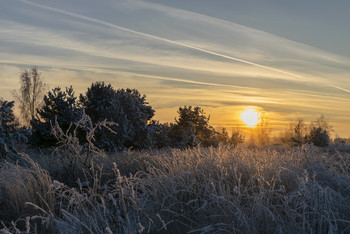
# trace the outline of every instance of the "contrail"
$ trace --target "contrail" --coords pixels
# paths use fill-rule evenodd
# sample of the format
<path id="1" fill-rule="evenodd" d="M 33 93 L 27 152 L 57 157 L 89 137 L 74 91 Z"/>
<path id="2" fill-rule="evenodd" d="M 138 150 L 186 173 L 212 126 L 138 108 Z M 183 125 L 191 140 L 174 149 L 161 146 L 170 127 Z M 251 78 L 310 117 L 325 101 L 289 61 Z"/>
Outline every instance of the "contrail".
<path id="1" fill-rule="evenodd" d="M 101 20 L 86 16 L 63 10 L 43 5 L 31 2 L 27 0 L 22 0 L 24 3 L 35 6 L 40 8 L 45 9 L 74 17 L 103 25 L 120 30 L 138 35 L 145 37 L 154 39 L 172 44 L 182 46 L 191 49 L 203 52 L 209 54 L 235 61 L 251 65 L 269 70 L 283 74 L 288 75 L 299 78 L 305 78 L 302 76 L 264 65 L 259 64 L 238 58 L 202 48 L 184 43 L 168 39 L 145 33 L 137 31 L 127 28 Z"/>
<path id="2" fill-rule="evenodd" d="M 350 93 L 350 90 L 342 88 L 341 87 L 332 85 L 331 87 L 341 90 L 345 92 L 346 92 Z"/>

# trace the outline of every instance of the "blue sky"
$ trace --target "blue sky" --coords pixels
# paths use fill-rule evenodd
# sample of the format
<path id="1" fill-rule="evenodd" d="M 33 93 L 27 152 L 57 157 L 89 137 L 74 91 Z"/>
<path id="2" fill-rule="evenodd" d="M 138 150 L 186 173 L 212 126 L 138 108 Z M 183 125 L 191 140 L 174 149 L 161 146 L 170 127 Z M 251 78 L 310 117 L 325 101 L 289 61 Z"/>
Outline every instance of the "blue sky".
<path id="1" fill-rule="evenodd" d="M 146 1 L 126 0 L 64 0 L 60 1 L 48 0 L 1 0 L 0 5 L 0 61 L 1 75 L 0 96 L 11 100 L 10 90 L 18 88 L 18 78 L 21 71 L 34 65 L 38 66 L 51 88 L 73 85 L 77 93 L 84 92 L 91 82 L 102 80 L 110 83 L 116 88 L 136 88 L 146 95 L 148 100 L 156 111 L 156 117 L 162 121 L 173 121 L 178 105 L 200 105 L 210 114 L 212 124 L 225 127 L 241 126 L 240 114 L 248 105 L 268 114 L 273 129 L 282 129 L 287 123 L 301 117 L 308 121 L 314 120 L 322 113 L 329 119 L 338 134 L 346 137 L 350 136 L 350 48 L 347 44 L 350 40 L 350 33 L 348 29 L 350 3 L 346 1 L 286 1 L 269 0 L 263 1 L 193 0 L 189 1 L 151 0 Z"/>

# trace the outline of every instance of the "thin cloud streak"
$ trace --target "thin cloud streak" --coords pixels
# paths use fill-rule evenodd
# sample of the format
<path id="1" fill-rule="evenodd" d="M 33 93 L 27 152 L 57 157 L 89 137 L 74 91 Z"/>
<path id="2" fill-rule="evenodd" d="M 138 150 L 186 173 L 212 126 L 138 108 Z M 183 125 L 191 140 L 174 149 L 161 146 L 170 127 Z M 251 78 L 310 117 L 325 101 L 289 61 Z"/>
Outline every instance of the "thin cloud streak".
<path id="1" fill-rule="evenodd" d="M 332 85 L 333 86 L 329 86 L 343 91 L 344 91 L 348 93 L 350 93 L 350 90 L 336 86 Z"/>

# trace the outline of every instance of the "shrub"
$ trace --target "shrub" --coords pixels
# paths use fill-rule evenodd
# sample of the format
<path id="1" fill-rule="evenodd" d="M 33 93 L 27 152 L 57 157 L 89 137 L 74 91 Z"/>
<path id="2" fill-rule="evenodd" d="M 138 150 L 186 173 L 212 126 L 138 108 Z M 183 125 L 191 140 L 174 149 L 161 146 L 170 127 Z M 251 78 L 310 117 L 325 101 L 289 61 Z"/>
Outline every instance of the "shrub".
<path id="1" fill-rule="evenodd" d="M 106 121 L 96 124 L 92 123 L 90 117 L 83 112 L 83 113 L 80 119 L 72 124 L 68 131 L 64 131 L 58 123 L 57 121 L 52 127 L 52 133 L 57 140 L 59 144 L 55 149 L 53 153 L 60 162 L 64 170 L 60 173 L 64 173 L 65 175 L 69 175 L 69 177 L 66 181 L 71 182 L 76 180 L 78 176 L 84 174 L 81 172 L 85 169 L 89 169 L 93 164 L 93 160 L 96 158 L 105 158 L 106 156 L 103 150 L 96 147 L 94 143 L 96 129 L 101 129 L 103 128 L 112 131 L 110 127 L 114 125 Z M 79 132 L 84 134 L 85 138 L 84 140 L 85 144 L 82 143 L 78 136 Z"/>
<path id="2" fill-rule="evenodd" d="M 17 224 L 21 224 L 23 227 L 23 216 L 32 216 L 42 213 L 27 203 L 29 202 L 35 204 L 50 212 L 53 212 L 55 207 L 55 201 L 53 194 L 49 193 L 51 182 L 52 184 L 51 178 L 47 171 L 44 170 L 28 156 L 23 154 L 22 158 L 26 162 L 27 166 L 20 166 L 16 164 L 6 163 L 0 166 L 0 220 L 5 223 L 9 223 L 13 220 L 17 220 Z"/>

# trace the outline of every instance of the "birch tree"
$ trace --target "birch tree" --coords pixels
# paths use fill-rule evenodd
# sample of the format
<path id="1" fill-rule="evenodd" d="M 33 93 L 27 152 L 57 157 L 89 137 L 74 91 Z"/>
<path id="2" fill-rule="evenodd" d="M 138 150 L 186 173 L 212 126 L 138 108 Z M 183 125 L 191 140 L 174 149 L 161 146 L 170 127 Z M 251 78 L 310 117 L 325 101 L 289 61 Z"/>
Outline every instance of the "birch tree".
<path id="1" fill-rule="evenodd" d="M 24 125 L 28 126 L 30 124 L 30 120 L 34 119 L 36 113 L 36 109 L 42 105 L 43 101 L 43 97 L 46 86 L 42 76 L 37 67 L 34 67 L 30 70 L 26 70 L 20 74 L 20 90 L 13 90 L 13 95 L 17 102 L 19 106 L 21 115 L 21 119 Z"/>

